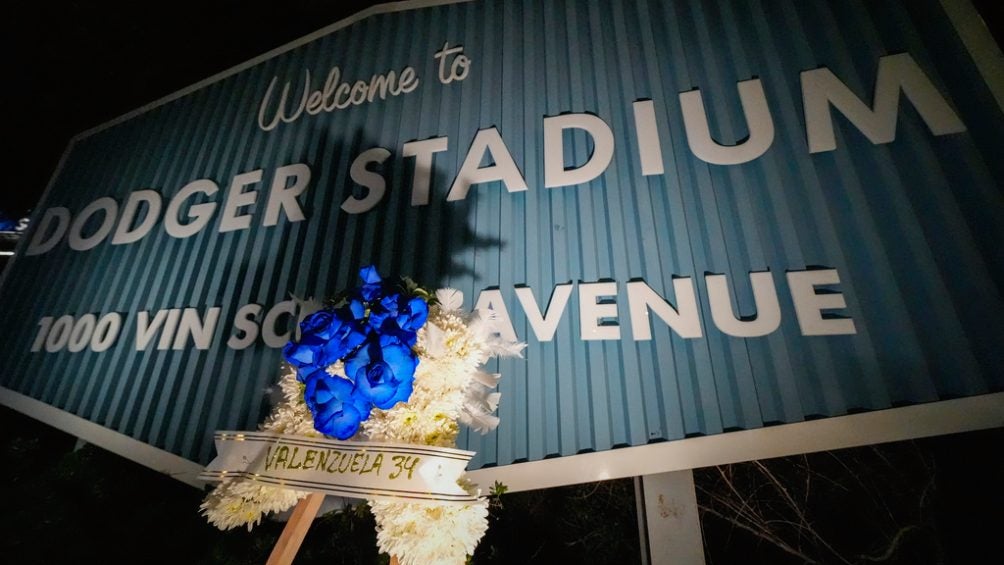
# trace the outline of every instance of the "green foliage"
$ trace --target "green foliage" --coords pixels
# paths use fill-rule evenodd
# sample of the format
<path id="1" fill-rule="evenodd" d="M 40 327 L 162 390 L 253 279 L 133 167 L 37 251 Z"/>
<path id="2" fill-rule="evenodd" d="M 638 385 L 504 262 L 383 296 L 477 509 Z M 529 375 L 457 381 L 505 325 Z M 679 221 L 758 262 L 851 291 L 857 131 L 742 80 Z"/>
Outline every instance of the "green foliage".
<path id="1" fill-rule="evenodd" d="M 504 484 L 499 481 L 495 481 L 495 482 L 490 489 L 489 495 L 493 497 L 500 497 L 508 492 L 508 487 Z"/>
<path id="2" fill-rule="evenodd" d="M 502 495 L 506 494 L 508 490 L 508 487 L 499 481 L 495 481 L 489 491 L 489 510 L 497 512 L 503 509 Z"/>

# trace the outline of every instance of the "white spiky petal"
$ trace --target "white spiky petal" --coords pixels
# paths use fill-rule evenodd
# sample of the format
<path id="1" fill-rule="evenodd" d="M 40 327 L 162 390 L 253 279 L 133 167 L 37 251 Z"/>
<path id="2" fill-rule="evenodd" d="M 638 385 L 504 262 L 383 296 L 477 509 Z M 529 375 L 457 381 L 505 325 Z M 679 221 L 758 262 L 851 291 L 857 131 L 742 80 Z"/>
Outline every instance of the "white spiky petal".
<path id="1" fill-rule="evenodd" d="M 465 505 L 411 502 L 372 501 L 370 505 L 377 522 L 377 544 L 384 553 L 397 556 L 401 565 L 464 564 L 467 556 L 472 554 L 488 527 L 488 505 L 486 499 L 481 498 L 477 502 Z"/>
<path id="2" fill-rule="evenodd" d="M 456 289 L 450 288 L 437 289 L 436 298 L 442 311 L 449 312 L 458 311 L 462 308 L 463 302 L 463 293 Z"/>

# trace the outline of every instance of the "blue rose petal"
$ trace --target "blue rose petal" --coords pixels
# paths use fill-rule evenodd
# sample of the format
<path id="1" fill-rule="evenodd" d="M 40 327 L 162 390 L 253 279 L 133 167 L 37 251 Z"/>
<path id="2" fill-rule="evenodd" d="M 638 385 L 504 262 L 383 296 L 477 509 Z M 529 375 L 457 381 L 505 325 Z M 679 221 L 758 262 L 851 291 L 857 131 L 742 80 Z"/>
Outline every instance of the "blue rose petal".
<path id="1" fill-rule="evenodd" d="M 375 331 L 381 331 L 382 326 L 390 319 L 391 320 L 397 316 L 397 294 L 390 294 L 382 297 L 373 303 L 372 308 L 367 323 Z"/>
<path id="2" fill-rule="evenodd" d="M 319 347 L 307 345 L 291 341 L 284 346 L 283 351 L 284 356 L 291 365 L 297 368 L 309 367 L 314 365 L 317 359 Z"/>
<path id="3" fill-rule="evenodd" d="M 378 361 L 359 368 L 354 377 L 356 390 L 362 397 L 371 402 L 378 408 L 387 408 L 386 403 L 397 394 L 398 383 L 394 378 L 393 370 L 385 362 Z"/>
<path id="4" fill-rule="evenodd" d="M 361 301 L 354 299 L 349 302 L 346 310 L 345 315 L 356 321 L 360 322 L 364 320 L 366 311 L 365 305 Z"/>
<path id="5" fill-rule="evenodd" d="M 378 360 L 380 359 L 378 341 L 372 336 L 367 339 L 366 344 L 358 349 L 350 356 L 344 358 L 345 370 L 345 374 L 350 377 L 354 377 L 360 370 L 369 364 L 374 357 Z"/>
<path id="6" fill-rule="evenodd" d="M 328 309 L 321 309 L 307 316 L 300 324 L 301 332 L 301 336 L 306 337 L 315 337 L 321 340 L 325 340 L 330 339 L 331 324 L 334 317 L 334 312 Z"/>
<path id="7" fill-rule="evenodd" d="M 386 402 L 384 406 L 380 406 L 381 409 L 388 409 L 400 402 L 407 402 L 412 394 L 414 379 L 410 378 L 400 383 L 396 389 L 395 395 Z"/>
<path id="8" fill-rule="evenodd" d="M 419 297 L 413 297 L 398 309 L 396 320 L 398 327 L 407 332 L 416 332 L 426 323 L 429 313 L 428 305 L 425 300 Z"/>
<path id="9" fill-rule="evenodd" d="M 382 280 L 375 266 L 373 264 L 360 269 L 359 275 L 365 284 L 376 284 L 381 282 Z"/>
<path id="10" fill-rule="evenodd" d="M 360 278 L 365 282 L 359 289 L 360 296 L 367 302 L 373 301 L 380 293 L 383 287 L 382 280 L 374 266 L 371 265 L 360 269 Z"/>
<path id="11" fill-rule="evenodd" d="M 399 341 L 396 336 L 382 335 L 379 341 L 380 356 L 382 360 L 390 366 L 399 380 L 412 377 L 418 364 L 418 359 L 416 354 L 406 344 Z"/>

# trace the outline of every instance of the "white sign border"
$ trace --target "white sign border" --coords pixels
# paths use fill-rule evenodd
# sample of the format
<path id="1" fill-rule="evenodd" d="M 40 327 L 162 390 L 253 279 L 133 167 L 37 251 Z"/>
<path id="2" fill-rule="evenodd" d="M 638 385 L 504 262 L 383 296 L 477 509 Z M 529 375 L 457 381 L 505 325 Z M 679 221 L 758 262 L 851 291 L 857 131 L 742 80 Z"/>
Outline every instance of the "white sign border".
<path id="1" fill-rule="evenodd" d="M 498 480 L 514 492 L 697 468 L 754 460 L 1004 427 L 1004 392 L 995 393 L 781 425 L 684 439 L 481 469 L 468 472 L 467 477 L 486 490 Z M 206 484 L 197 478 L 203 466 L 14 391 L 0 387 L 0 404 L 25 414 L 112 452 L 199 488 Z"/>

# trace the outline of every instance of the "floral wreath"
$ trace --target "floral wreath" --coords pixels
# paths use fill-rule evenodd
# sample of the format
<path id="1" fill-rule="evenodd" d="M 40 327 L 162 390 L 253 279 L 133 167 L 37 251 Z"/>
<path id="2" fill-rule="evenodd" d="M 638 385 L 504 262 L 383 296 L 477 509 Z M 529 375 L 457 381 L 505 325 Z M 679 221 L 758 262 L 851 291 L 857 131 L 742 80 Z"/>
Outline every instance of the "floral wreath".
<path id="1" fill-rule="evenodd" d="M 387 441 L 455 448 L 460 422 L 485 434 L 500 423 L 494 414 L 501 394 L 494 390 L 501 375 L 481 369 L 494 356 L 520 356 L 524 345 L 499 338 L 492 311 L 462 312 L 463 295 L 455 289 L 441 289 L 432 294 L 405 277 L 397 281 L 384 281 L 373 266 L 359 270 L 363 284 L 341 293 L 319 309 L 317 303 L 301 303 L 301 310 L 309 312 L 299 325 L 299 336 L 283 348 L 286 369 L 278 384 L 284 396 L 261 427 L 263 431 L 312 436 L 321 434 L 343 440 Z M 377 523 L 379 550 L 398 557 L 402 565 L 437 563 L 464 563 L 487 529 L 488 499 L 481 497 L 469 504 L 381 500 L 368 501 Z M 224 479 L 199 507 L 213 525 L 224 530 L 241 526 L 254 527 L 265 514 L 286 510 L 310 493 L 283 488 L 245 478 Z M 459 484 L 473 495 L 481 492 L 463 477 Z"/>

